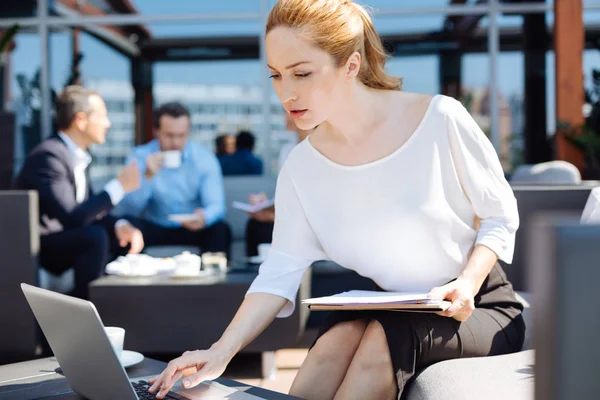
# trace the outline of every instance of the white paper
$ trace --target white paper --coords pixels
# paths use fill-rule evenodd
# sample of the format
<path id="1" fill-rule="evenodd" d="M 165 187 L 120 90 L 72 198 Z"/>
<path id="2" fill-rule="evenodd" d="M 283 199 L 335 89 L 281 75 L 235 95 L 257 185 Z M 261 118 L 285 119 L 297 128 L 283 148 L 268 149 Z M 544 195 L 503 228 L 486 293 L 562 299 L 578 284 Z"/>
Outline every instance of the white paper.
<path id="1" fill-rule="evenodd" d="M 196 221 L 200 219 L 200 216 L 197 214 L 191 213 L 193 214 L 172 214 L 168 216 L 168 219 L 172 221 L 179 222 L 183 222 Z"/>
<path id="2" fill-rule="evenodd" d="M 274 205 L 274 201 L 275 200 L 271 199 L 254 205 L 237 201 L 233 201 L 232 204 L 233 208 L 235 208 L 243 211 L 252 213 L 257 212 Z"/>
<path id="3" fill-rule="evenodd" d="M 399 292 L 366 291 L 358 290 L 345 292 L 330 296 L 302 300 L 302 304 L 340 305 L 375 304 L 433 304 L 441 302 L 444 299 L 436 298 L 428 298 L 428 293 Z"/>

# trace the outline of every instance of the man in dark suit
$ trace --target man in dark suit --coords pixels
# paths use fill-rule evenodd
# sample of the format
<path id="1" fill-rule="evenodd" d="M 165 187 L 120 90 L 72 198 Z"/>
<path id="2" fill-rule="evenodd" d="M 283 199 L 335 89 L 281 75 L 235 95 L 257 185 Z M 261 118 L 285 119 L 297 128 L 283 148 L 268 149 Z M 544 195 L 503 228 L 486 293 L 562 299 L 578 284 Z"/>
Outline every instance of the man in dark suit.
<path id="1" fill-rule="evenodd" d="M 118 177 L 109 182 L 99 194 L 93 194 L 90 188 L 88 170 L 91 158 L 87 150 L 90 145 L 104 143 L 106 132 L 110 125 L 105 104 L 97 93 L 78 86 L 69 86 L 56 99 L 56 117 L 60 133 L 44 141 L 29 154 L 15 182 L 17 189 L 37 190 L 39 197 L 40 233 L 40 265 L 51 273 L 58 275 L 73 267 L 75 274 L 75 287 L 71 295 L 87 299 L 88 284 L 101 275 L 112 254 L 119 252 L 139 253 L 144 247 L 142 233 L 125 220 L 117 220 L 108 214 L 127 192 L 137 189 L 140 183 L 139 171 L 134 163 L 123 168 Z"/>

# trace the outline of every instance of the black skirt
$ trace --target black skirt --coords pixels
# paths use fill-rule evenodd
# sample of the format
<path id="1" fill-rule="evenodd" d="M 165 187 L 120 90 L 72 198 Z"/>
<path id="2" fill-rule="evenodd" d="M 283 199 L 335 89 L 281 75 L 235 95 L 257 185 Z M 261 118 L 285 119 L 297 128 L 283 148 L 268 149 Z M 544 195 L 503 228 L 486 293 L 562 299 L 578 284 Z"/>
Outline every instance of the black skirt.
<path id="1" fill-rule="evenodd" d="M 516 298 L 512 287 L 500 265 L 496 264 L 484 282 L 479 292 L 475 297 L 475 310 L 467 321 L 461 322 L 434 314 L 388 311 L 336 311 L 331 313 L 321 328 L 315 343 L 326 332 L 335 325 L 341 322 L 362 319 L 379 322 L 385 331 L 393 367 L 398 381 L 398 398 L 402 395 L 405 386 L 417 371 L 440 361 L 465 357 L 474 357 L 505 354 L 520 351 L 525 337 L 525 325 L 521 314 L 524 307 Z"/>

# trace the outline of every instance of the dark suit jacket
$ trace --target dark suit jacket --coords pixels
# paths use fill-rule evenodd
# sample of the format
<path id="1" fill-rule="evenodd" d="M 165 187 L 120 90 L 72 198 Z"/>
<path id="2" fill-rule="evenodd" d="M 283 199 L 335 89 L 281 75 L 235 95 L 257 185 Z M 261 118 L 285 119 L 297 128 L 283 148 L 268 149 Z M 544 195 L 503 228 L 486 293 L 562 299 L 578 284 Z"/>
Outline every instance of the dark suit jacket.
<path id="1" fill-rule="evenodd" d="M 221 166 L 222 172 L 224 176 L 239 175 L 262 175 L 263 171 L 263 163 L 261 159 L 254 155 L 250 150 L 241 149 L 230 155 L 225 155 L 217 157 Z"/>
<path id="2" fill-rule="evenodd" d="M 91 191 L 88 177 L 87 182 L 86 199 L 79 205 L 76 200 L 76 191 L 73 165 L 71 155 L 65 142 L 58 136 L 53 136 L 39 144 L 28 156 L 19 174 L 15 180 L 15 188 L 25 190 L 37 190 L 39 197 L 40 233 L 44 235 L 91 224 L 102 220 L 102 224 L 114 226 L 115 219 L 106 215 L 114 207 L 108 194 L 105 190 L 95 196 Z"/>

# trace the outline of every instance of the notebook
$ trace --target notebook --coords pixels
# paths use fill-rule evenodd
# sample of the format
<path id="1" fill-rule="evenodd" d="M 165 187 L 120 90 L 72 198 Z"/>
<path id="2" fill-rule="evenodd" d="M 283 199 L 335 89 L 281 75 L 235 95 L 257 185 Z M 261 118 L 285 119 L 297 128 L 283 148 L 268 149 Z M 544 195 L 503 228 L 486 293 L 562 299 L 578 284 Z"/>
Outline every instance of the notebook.
<path id="1" fill-rule="evenodd" d="M 388 292 L 353 290 L 329 296 L 302 300 L 302 304 L 307 304 L 310 310 L 383 310 L 404 311 L 427 312 L 439 312 L 444 311 L 450 306 L 451 302 L 438 298 L 429 298 L 426 293 Z"/>

